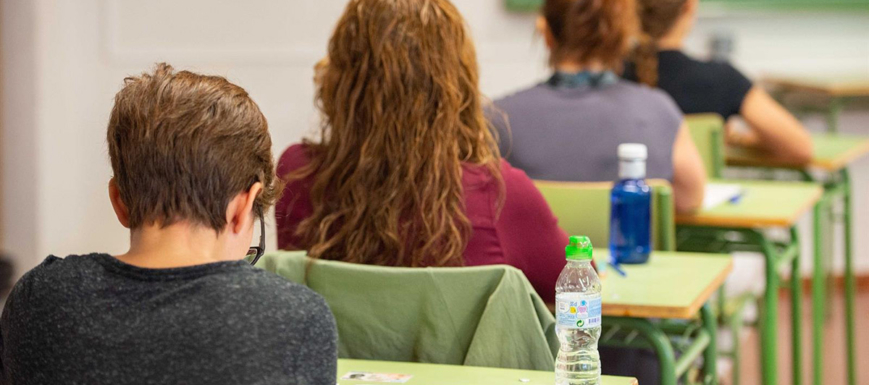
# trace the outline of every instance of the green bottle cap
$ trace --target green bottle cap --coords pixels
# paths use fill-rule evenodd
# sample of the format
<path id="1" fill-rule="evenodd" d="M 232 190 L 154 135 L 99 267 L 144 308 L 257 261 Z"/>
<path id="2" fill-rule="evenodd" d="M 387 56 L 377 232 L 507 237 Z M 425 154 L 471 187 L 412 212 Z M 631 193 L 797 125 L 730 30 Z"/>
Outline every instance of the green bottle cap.
<path id="1" fill-rule="evenodd" d="M 569 243 L 565 249 L 566 253 L 566 260 L 591 260 L 593 251 L 591 240 L 586 236 L 571 236 L 569 239 Z"/>

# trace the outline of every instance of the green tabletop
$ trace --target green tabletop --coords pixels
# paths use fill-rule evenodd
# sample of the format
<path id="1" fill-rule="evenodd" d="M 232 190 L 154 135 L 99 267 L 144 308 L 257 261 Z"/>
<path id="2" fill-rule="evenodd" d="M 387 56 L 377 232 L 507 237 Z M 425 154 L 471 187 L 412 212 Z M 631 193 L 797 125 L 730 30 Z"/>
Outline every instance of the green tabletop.
<path id="1" fill-rule="evenodd" d="M 609 251 L 605 249 L 595 249 L 595 256 L 599 266 L 603 269 L 602 286 L 603 315 L 623 317 L 690 319 L 696 316 L 700 308 L 724 282 L 732 268 L 732 259 L 729 255 L 674 252 L 653 252 L 648 263 L 639 265 L 620 265 L 627 275 L 621 276 L 604 263 L 609 259 Z"/>
<path id="2" fill-rule="evenodd" d="M 412 376 L 405 384 L 410 385 L 504 385 L 508 384 L 527 385 L 551 385 L 555 383 L 554 373 L 550 372 L 478 367 L 397 362 L 371 361 L 341 359 L 338 363 L 338 385 L 364 384 L 368 385 L 377 384 L 388 384 L 384 382 L 377 382 L 340 379 L 350 372 L 362 372 L 403 374 Z M 602 376 L 601 385 L 637 385 L 637 380 L 633 378 L 608 376 Z"/>
<path id="3" fill-rule="evenodd" d="M 812 136 L 815 154 L 809 166 L 831 172 L 839 171 L 855 160 L 869 153 L 869 137 L 837 134 L 816 134 Z M 762 153 L 739 147 L 729 147 L 726 151 L 727 164 L 741 166 L 791 168 L 803 168 L 780 163 L 770 159 Z"/>
<path id="4" fill-rule="evenodd" d="M 869 96 L 869 74 L 847 74 L 781 75 L 768 76 L 763 79 L 763 82 L 770 86 L 784 91 L 817 93 L 835 97 L 858 97 Z"/>
<path id="5" fill-rule="evenodd" d="M 741 185 L 743 192 L 742 197 L 738 203 L 724 203 L 709 209 L 704 209 L 692 214 L 676 214 L 676 225 L 743 228 L 791 227 L 820 199 L 823 192 L 822 187 L 816 183 L 798 182 L 723 180 L 712 182 L 716 183 Z"/>

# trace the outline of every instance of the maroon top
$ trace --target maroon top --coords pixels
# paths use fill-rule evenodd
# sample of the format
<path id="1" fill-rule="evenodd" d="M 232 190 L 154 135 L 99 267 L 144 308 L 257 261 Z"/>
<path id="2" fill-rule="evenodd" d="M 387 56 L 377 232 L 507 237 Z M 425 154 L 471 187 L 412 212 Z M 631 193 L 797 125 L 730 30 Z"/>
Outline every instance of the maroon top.
<path id="1" fill-rule="evenodd" d="M 568 242 L 567 234 L 558 227 L 556 219 L 546 202 L 529 177 L 521 170 L 512 167 L 503 159 L 500 166 L 505 187 L 505 201 L 500 213 L 496 216 L 497 185 L 483 166 L 464 165 L 463 183 L 465 198 L 466 213 L 473 226 L 473 232 L 466 249 L 464 257 L 466 266 L 501 264 L 507 264 L 522 270 L 540 296 L 548 303 L 554 302 L 555 286 L 558 276 L 566 263 L 564 249 Z M 314 178 L 310 178 L 288 183 L 283 195 L 276 205 L 276 220 L 278 231 L 278 245 L 280 249 L 296 249 L 299 240 L 293 235 L 298 224 L 313 212 L 308 193 Z M 297 144 L 288 148 L 281 157 L 278 166 L 278 175 L 283 176 L 309 163 L 310 159 L 306 146 Z"/>

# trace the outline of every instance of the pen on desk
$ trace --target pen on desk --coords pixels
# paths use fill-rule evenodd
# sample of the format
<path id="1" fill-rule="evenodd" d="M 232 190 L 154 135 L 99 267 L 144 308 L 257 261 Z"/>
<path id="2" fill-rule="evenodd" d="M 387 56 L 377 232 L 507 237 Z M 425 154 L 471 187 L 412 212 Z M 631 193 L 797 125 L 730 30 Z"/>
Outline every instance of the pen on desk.
<path id="1" fill-rule="evenodd" d="M 628 275 L 626 273 L 618 264 L 611 262 L 609 263 L 608 263 L 620 276 L 625 277 Z"/>
<path id="2" fill-rule="evenodd" d="M 739 193 L 729 199 L 729 203 L 732 204 L 736 204 L 740 203 L 745 194 L 745 192 L 744 190 L 740 190 Z"/>

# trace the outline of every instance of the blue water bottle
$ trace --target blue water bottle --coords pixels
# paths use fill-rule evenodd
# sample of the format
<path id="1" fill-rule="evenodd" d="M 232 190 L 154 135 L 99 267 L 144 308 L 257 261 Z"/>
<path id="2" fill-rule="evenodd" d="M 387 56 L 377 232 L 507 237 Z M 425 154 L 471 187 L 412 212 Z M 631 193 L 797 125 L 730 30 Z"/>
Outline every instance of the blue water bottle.
<path id="1" fill-rule="evenodd" d="M 618 148 L 618 155 L 620 160 L 619 175 L 619 180 L 614 186 L 611 193 L 611 208 L 610 241 L 611 263 L 616 264 L 639 264 L 647 262 L 651 249 L 651 189 L 645 182 L 646 170 L 647 148 L 644 144 L 621 144 Z"/>

